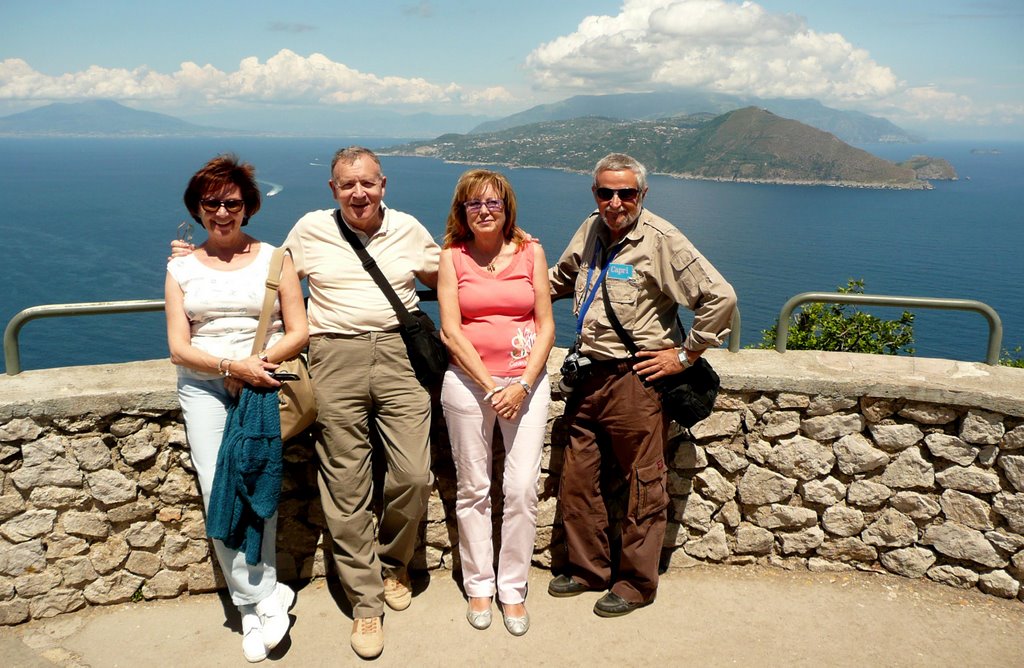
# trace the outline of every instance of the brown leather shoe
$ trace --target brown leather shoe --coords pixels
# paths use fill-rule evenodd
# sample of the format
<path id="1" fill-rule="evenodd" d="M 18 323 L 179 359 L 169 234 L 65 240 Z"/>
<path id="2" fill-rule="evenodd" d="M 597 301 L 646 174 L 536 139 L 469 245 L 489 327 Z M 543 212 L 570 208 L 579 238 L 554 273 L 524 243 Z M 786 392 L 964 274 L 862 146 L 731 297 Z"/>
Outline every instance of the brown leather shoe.
<path id="1" fill-rule="evenodd" d="M 589 586 L 580 582 L 569 576 L 565 575 L 559 575 L 550 581 L 548 587 L 548 594 L 554 597 L 569 597 L 578 595 L 591 590 Z"/>
<path id="2" fill-rule="evenodd" d="M 595 614 L 601 617 L 616 617 L 626 615 L 639 608 L 650 604 L 652 601 L 638 603 L 634 603 L 627 601 L 613 592 L 610 591 L 597 601 L 594 607 Z"/>

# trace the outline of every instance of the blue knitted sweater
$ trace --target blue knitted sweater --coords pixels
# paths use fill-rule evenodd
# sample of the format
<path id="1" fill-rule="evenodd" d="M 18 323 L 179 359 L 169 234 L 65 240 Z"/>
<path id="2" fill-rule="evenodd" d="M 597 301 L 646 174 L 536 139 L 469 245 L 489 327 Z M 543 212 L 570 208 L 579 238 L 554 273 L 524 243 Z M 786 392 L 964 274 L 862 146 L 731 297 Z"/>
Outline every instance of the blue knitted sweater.
<path id="1" fill-rule="evenodd" d="M 207 536 L 221 540 L 229 548 L 244 551 L 247 564 L 254 565 L 260 562 L 264 524 L 277 510 L 282 480 L 282 447 L 277 389 L 253 388 L 246 386 L 242 390 L 238 401 L 229 408 L 217 462 L 206 522 Z"/>

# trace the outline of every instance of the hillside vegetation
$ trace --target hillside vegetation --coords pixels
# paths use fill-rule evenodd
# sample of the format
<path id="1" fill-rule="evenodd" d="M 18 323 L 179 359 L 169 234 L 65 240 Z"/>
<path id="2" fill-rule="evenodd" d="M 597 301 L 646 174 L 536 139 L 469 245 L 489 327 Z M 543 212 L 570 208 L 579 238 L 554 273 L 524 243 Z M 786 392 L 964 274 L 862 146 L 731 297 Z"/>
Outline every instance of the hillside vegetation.
<path id="1" fill-rule="evenodd" d="M 918 178 L 913 167 L 899 166 L 844 143 L 835 136 L 756 107 L 748 107 L 717 116 L 710 114 L 696 114 L 650 121 L 627 121 L 596 117 L 536 123 L 496 132 L 464 135 L 447 134 L 430 141 L 408 143 L 388 149 L 382 153 L 429 156 L 453 162 L 553 168 L 589 172 L 598 159 L 612 151 L 626 152 L 638 159 L 654 172 L 689 178 L 776 183 L 841 185 L 859 187 L 924 189 L 931 186 Z"/>
<path id="2" fill-rule="evenodd" d="M 503 118 L 482 123 L 472 130 L 473 133 L 495 132 L 529 124 L 591 116 L 599 116 L 624 120 L 653 120 L 710 111 L 714 116 L 749 106 L 765 109 L 779 116 L 796 120 L 832 134 L 849 143 L 914 143 L 922 140 L 885 119 L 854 111 L 845 111 L 827 107 L 813 99 L 762 98 L 682 89 L 670 91 L 599 95 L 579 95 L 552 103 L 539 105 Z"/>

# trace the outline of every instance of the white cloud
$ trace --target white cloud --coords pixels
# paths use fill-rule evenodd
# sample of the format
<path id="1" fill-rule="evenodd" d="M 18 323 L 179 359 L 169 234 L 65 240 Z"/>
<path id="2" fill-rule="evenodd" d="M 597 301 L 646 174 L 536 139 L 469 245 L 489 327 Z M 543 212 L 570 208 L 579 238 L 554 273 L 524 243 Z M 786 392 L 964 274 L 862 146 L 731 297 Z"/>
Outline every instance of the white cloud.
<path id="1" fill-rule="evenodd" d="M 51 76 L 36 71 L 25 61 L 17 58 L 0 61 L 0 100 L 51 101 L 105 98 L 121 101 L 140 101 L 198 103 L 214 106 L 239 102 L 330 105 L 424 106 L 461 104 L 473 108 L 510 102 L 514 97 L 503 87 L 466 90 L 454 83 L 438 84 L 416 77 L 381 76 L 356 70 L 316 52 L 306 57 L 283 49 L 262 63 L 257 57 L 245 57 L 234 72 L 224 72 L 212 66 L 185 62 L 173 74 L 161 74 L 146 67 L 116 69 L 92 66 L 83 71 Z"/>
<path id="2" fill-rule="evenodd" d="M 934 86 L 930 86 L 909 87 L 888 98 L 874 102 L 868 107 L 874 112 L 887 117 L 898 123 L 912 124 L 949 123 L 968 124 L 982 126 L 1003 126 L 1024 123 L 1024 105 L 1000 103 L 982 106 L 966 96 L 942 90 Z"/>
<path id="3" fill-rule="evenodd" d="M 815 98 L 831 106 L 860 109 L 910 121 L 972 122 L 982 124 L 1021 123 L 1024 112 L 1018 104 L 981 108 L 968 97 L 931 87 L 909 87 L 888 67 L 873 60 L 868 52 L 855 46 L 840 34 L 816 32 L 808 27 L 804 18 L 793 14 L 771 14 L 756 3 L 725 0 L 624 0 L 618 16 L 589 16 L 580 23 L 576 31 L 540 46 L 527 56 L 526 65 L 538 88 L 566 95 L 577 93 L 613 93 L 691 87 L 707 91 L 761 97 Z"/>
<path id="4" fill-rule="evenodd" d="M 762 97 L 812 97 L 831 102 L 875 98 L 893 93 L 899 85 L 896 76 L 887 68 L 872 61 L 867 52 L 854 47 L 840 35 L 817 33 L 809 29 L 803 19 L 794 15 L 772 15 L 754 2 L 733 3 L 722 0 L 626 0 L 618 16 L 591 16 L 582 21 L 576 32 L 540 46 L 526 58 L 539 86 L 593 92 L 620 92 L 670 87 L 695 87 L 723 93 L 755 95 Z"/>

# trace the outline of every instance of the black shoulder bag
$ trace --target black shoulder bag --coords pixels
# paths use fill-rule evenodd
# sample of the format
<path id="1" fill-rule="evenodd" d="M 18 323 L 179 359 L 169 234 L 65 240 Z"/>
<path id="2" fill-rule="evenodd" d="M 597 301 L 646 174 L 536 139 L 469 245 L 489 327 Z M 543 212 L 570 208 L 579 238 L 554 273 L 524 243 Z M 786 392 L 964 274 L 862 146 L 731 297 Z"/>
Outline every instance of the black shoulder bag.
<path id="1" fill-rule="evenodd" d="M 405 307 L 381 271 L 376 262 L 369 254 L 357 236 L 341 220 L 340 212 L 336 209 L 333 214 L 340 233 L 352 246 L 365 269 L 384 294 L 395 311 L 400 324 L 400 333 L 406 346 L 409 359 L 417 379 L 426 388 L 440 383 L 448 366 L 449 359 L 447 350 L 434 323 L 427 314 L 419 310 L 411 312 Z"/>
<path id="2" fill-rule="evenodd" d="M 679 373 L 670 375 L 649 383 L 660 394 L 663 410 L 669 418 L 685 428 L 689 428 L 711 414 L 720 386 L 720 377 L 702 355 L 693 365 Z M 611 325 L 626 347 L 632 357 L 636 357 L 639 349 L 630 335 L 621 324 L 610 305 L 606 282 L 602 287 L 605 309 Z M 679 329 L 683 331 L 682 322 Z"/>

